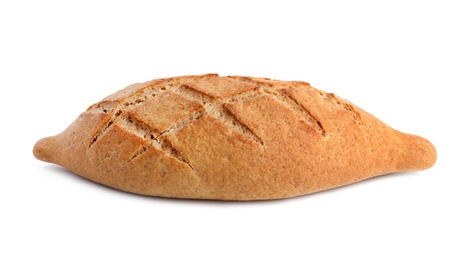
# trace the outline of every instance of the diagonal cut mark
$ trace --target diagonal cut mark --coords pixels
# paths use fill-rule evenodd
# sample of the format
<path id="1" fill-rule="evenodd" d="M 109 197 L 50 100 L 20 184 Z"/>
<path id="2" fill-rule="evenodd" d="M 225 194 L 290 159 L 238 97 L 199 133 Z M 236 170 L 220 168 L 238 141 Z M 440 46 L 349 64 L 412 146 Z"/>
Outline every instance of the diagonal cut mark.
<path id="1" fill-rule="evenodd" d="M 247 100 L 255 98 L 262 94 L 258 91 L 252 90 L 237 94 L 230 97 L 218 99 L 209 96 L 194 89 L 193 89 L 186 85 L 182 85 L 174 92 L 184 97 L 184 98 L 201 103 L 206 111 L 202 111 L 202 113 L 206 113 L 211 116 L 217 119 L 228 127 L 234 131 L 243 135 L 257 143 L 261 145 L 264 145 L 263 141 L 247 126 L 237 119 L 237 117 L 228 110 L 225 106 L 226 103 L 239 102 L 243 102 Z"/>
<path id="2" fill-rule="evenodd" d="M 113 112 L 112 116 L 105 125 L 101 127 L 97 133 L 95 133 L 88 147 L 89 150 L 94 143 L 98 140 L 98 138 L 106 133 L 110 127 L 118 118 L 123 112 L 131 108 L 131 107 L 139 105 L 153 98 L 159 94 L 168 90 L 176 86 L 175 84 L 166 82 L 165 84 L 160 84 L 144 88 L 141 89 L 132 95 L 121 102 L 118 106 L 114 108 L 110 111 L 102 109 L 103 113 Z M 101 104 L 97 104 L 90 107 L 90 111 L 97 111 L 101 110 Z"/>
<path id="3" fill-rule="evenodd" d="M 295 100 L 288 95 L 284 89 L 276 90 L 269 89 L 265 89 L 264 91 L 286 106 L 291 110 L 300 115 L 303 120 L 304 121 L 315 129 L 325 138 L 325 130 L 320 121 L 316 117 L 311 114 L 311 112 L 304 107 Z"/>
<path id="4" fill-rule="evenodd" d="M 220 108 L 218 113 L 222 116 L 222 120 L 221 121 L 223 122 L 232 129 L 237 132 L 240 133 L 261 145 L 264 145 L 264 143 L 261 138 L 260 138 L 246 125 L 242 122 L 228 109 L 227 109 L 225 105 Z"/>
<path id="5" fill-rule="evenodd" d="M 147 151 L 152 146 L 159 150 L 163 151 L 168 154 L 168 156 L 172 157 L 188 165 L 192 170 L 196 171 L 188 159 L 181 155 L 181 153 L 167 140 L 163 138 L 160 138 L 160 133 L 157 137 L 154 132 L 147 124 L 132 117 L 128 116 L 127 117 L 123 116 L 125 117 L 120 118 L 119 123 L 123 125 L 124 129 L 146 140 L 150 140 L 150 143 L 140 148 L 128 161 L 129 162 L 133 160 L 141 155 Z"/>
<path id="6" fill-rule="evenodd" d="M 199 109 L 190 113 L 186 116 L 178 120 L 171 125 L 167 128 L 161 131 L 158 135 L 158 137 L 162 136 L 163 135 L 167 135 L 175 132 L 180 130 L 188 125 L 193 123 L 202 117 L 204 113 L 203 109 Z"/>
<path id="7" fill-rule="evenodd" d="M 300 104 L 294 99 L 285 91 L 286 87 L 282 88 L 276 88 L 271 84 L 273 81 L 267 78 L 261 79 L 255 79 L 247 77 L 233 77 L 236 79 L 243 81 L 249 81 L 260 86 L 261 89 L 266 93 L 274 97 L 278 101 L 283 104 L 291 110 L 298 114 L 303 118 L 306 123 L 310 125 L 320 133 L 325 138 L 325 130 L 320 121 L 306 108 Z M 310 87 L 310 84 L 303 82 L 297 82 L 303 84 L 308 87 Z M 346 106 L 345 109 L 349 109 Z"/>

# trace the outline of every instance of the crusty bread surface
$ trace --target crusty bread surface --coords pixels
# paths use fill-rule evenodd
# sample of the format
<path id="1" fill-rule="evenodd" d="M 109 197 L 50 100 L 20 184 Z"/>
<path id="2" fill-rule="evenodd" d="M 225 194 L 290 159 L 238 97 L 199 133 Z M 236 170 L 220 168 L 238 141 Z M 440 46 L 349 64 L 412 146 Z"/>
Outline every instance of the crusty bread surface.
<path id="1" fill-rule="evenodd" d="M 215 74 L 160 79 L 131 85 L 107 97 L 90 107 L 83 113 L 61 134 L 39 140 L 34 147 L 34 155 L 38 159 L 60 165 L 87 179 L 124 191 L 153 196 L 181 198 L 228 200 L 259 200 L 285 198 L 307 194 L 349 184 L 375 176 L 398 171 L 415 171 L 430 168 L 436 162 L 436 150 L 429 141 L 421 137 L 403 133 L 393 129 L 353 104 L 332 94 L 315 89 L 307 83 L 298 81 L 284 81 L 238 76 L 221 77 Z"/>

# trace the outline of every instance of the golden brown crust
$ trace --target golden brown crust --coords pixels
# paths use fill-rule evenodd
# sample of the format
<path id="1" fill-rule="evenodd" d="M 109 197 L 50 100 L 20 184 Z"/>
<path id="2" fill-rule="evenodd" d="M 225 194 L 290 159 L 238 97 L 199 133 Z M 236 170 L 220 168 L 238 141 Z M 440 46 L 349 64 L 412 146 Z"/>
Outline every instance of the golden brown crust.
<path id="1" fill-rule="evenodd" d="M 34 154 L 38 159 L 61 165 L 86 178 L 118 189 L 146 195 L 182 198 L 233 200 L 255 200 L 291 197 L 332 188 L 390 172 L 427 169 L 435 163 L 436 151 L 430 142 L 423 138 L 398 132 L 349 102 L 330 93 L 326 93 L 311 87 L 308 83 L 279 81 L 262 78 L 240 77 L 220 77 L 216 74 L 198 75 L 155 80 L 134 84 L 89 107 L 69 128 L 59 135 L 40 140 L 34 147 Z"/>

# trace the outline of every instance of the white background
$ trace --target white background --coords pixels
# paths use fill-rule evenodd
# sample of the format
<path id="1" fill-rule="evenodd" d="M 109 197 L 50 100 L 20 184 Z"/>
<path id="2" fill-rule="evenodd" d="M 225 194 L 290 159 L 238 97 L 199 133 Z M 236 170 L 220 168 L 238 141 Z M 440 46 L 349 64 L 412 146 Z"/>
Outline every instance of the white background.
<path id="1" fill-rule="evenodd" d="M 461 14 L 457 1 L 351 1 L 307 3 L 283 0 L 278 2 L 236 1 L 223 2 L 185 1 L 106 1 L 0 1 L 0 8 L 1 164 L 0 197 L 0 259 L 422 259 L 461 259 L 460 168 L 459 90 L 461 85 Z M 378 117 L 394 128 L 426 137 L 438 148 L 438 161 L 433 168 L 420 172 L 397 173 L 375 178 L 345 187 L 293 199 L 259 202 L 224 202 L 179 200 L 145 197 L 117 191 L 85 180 L 60 167 L 37 161 L 32 154 L 32 147 L 39 138 L 59 133 L 90 105 L 129 84 L 157 78 L 211 72 L 227 75 L 243 75 L 307 81 L 317 88 L 340 95 Z"/>

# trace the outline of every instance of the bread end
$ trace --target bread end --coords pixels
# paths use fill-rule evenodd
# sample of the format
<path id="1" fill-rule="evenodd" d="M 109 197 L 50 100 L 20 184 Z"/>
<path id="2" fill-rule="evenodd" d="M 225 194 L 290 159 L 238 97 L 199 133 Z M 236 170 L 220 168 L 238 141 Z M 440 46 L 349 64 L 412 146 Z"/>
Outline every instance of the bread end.
<path id="1" fill-rule="evenodd" d="M 34 145 L 33 149 L 33 153 L 36 158 L 42 161 L 47 162 L 51 162 L 54 152 L 55 148 L 53 144 L 54 142 L 54 137 L 46 137 L 41 139 Z"/>
<path id="2" fill-rule="evenodd" d="M 405 165 L 401 165 L 408 170 L 412 170 L 416 171 L 428 169 L 432 167 L 436 163 L 437 157 L 437 152 L 435 146 L 428 140 L 422 137 L 414 135 L 407 134 L 405 139 L 406 147 L 406 156 L 404 156 L 403 164 Z"/>

